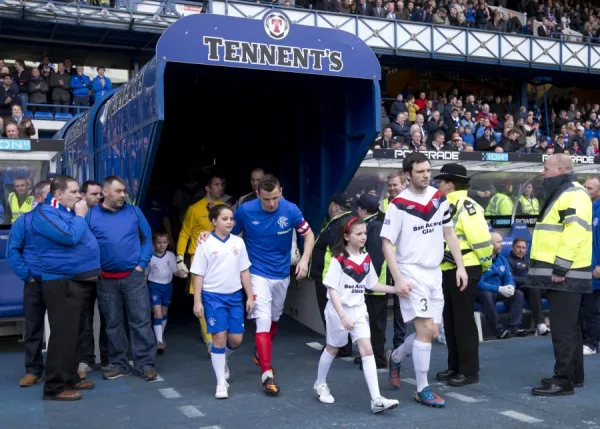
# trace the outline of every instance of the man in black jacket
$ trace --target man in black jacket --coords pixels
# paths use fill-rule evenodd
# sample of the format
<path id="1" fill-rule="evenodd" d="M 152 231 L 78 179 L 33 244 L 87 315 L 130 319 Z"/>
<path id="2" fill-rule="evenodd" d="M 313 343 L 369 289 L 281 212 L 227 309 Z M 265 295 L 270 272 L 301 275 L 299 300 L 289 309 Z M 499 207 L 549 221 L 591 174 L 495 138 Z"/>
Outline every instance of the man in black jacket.
<path id="1" fill-rule="evenodd" d="M 548 335 L 550 331 L 546 324 L 542 311 L 542 289 L 522 288 L 528 279 L 529 261 L 527 254 L 527 244 L 525 239 L 521 238 L 517 238 L 513 240 L 511 254 L 507 257 L 516 288 L 523 292 L 531 308 L 532 317 L 535 323 L 538 335 Z"/>
<path id="2" fill-rule="evenodd" d="M 346 224 L 351 214 L 351 200 L 350 196 L 344 193 L 340 193 L 333 196 L 329 204 L 327 217 L 316 240 L 312 253 L 309 269 L 309 277 L 315 281 L 317 301 L 321 318 L 325 327 L 324 309 L 327 303 L 327 290 L 322 281 L 325 276 L 332 257 L 331 250 L 340 231 Z M 348 348 L 340 348 L 338 352 L 340 356 L 347 356 L 351 355 L 352 348 L 350 343 Z"/>
<path id="3" fill-rule="evenodd" d="M 365 249 L 371 257 L 372 262 L 381 284 L 387 284 L 386 279 L 387 265 L 383 254 L 382 245 L 380 234 L 383 223 L 382 224 L 383 215 L 379 210 L 379 202 L 376 197 L 368 194 L 362 194 L 358 200 L 358 217 L 367 224 L 367 240 L 365 245 Z M 380 293 L 365 291 L 365 301 L 368 311 L 371 334 L 371 342 L 376 362 L 377 368 L 387 368 L 387 362 L 385 354 L 385 344 L 386 340 L 385 336 L 387 321 L 387 307 L 389 296 L 384 293 Z"/>

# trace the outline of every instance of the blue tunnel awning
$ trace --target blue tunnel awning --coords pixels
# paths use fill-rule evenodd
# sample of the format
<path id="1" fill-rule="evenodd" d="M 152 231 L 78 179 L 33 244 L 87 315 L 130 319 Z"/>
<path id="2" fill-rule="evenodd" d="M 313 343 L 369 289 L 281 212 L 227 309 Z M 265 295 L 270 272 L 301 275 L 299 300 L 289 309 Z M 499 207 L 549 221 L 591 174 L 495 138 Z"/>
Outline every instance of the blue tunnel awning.
<path id="1" fill-rule="evenodd" d="M 340 30 L 311 27 L 293 24 L 283 11 L 273 10 L 260 20 L 203 14 L 190 15 L 177 21 L 164 32 L 157 44 L 156 55 L 158 60 L 172 62 L 300 73 L 371 80 L 380 80 L 380 65 L 374 53 L 364 42 L 354 35 Z"/>

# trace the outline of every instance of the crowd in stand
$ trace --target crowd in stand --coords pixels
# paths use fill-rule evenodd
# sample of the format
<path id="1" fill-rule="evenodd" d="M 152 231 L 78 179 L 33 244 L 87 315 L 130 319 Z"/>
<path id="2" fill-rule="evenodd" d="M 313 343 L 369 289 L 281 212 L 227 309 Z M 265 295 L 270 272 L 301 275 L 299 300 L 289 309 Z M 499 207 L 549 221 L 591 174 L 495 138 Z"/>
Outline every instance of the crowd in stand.
<path id="1" fill-rule="evenodd" d="M 599 105 L 586 101 L 582 103 L 573 95 L 566 97 L 554 97 L 548 104 L 548 112 L 542 112 L 535 98 L 528 101 L 527 106 L 518 105 L 511 96 L 460 94 L 458 89 L 453 89 L 445 96 L 412 91 L 410 84 L 391 105 L 388 113 L 382 105 L 382 131 L 372 147 L 421 151 L 425 150 L 518 152 L 552 154 L 557 153 L 596 156 L 599 150 L 600 124 L 598 117 Z"/>
<path id="2" fill-rule="evenodd" d="M 92 79 L 84 73 L 84 65 L 74 66 L 69 58 L 56 64 L 56 68 L 51 64 L 48 56 L 44 56 L 37 67 L 27 69 L 23 60 L 17 58 L 12 68 L 7 65 L 4 60 L 0 59 L 0 78 L 3 82 L 0 86 L 0 117 L 4 117 L 2 135 L 7 136 L 7 127 L 10 122 L 17 125 L 19 137 L 28 137 L 34 134 L 33 126 L 27 118 L 28 112 L 49 111 L 50 107 L 38 106 L 48 104 L 56 106 L 52 109 L 56 112 L 69 113 L 69 106 L 89 106 L 94 101 L 99 99 L 112 89 L 112 82 L 105 74 L 105 68 L 101 66 L 97 68 L 98 75 Z"/>

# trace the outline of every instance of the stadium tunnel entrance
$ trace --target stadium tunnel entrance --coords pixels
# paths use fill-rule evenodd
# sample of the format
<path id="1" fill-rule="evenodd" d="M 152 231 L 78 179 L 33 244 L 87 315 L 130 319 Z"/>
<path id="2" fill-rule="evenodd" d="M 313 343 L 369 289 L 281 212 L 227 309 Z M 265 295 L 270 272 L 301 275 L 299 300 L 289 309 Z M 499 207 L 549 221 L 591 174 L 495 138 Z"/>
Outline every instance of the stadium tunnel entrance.
<path id="1" fill-rule="evenodd" d="M 268 9 L 261 20 L 202 14 L 183 17 L 166 30 L 157 44 L 156 57 L 143 67 L 131 81 L 99 103 L 62 132 L 65 137 L 65 172 L 83 180 L 94 177 L 97 181 L 114 174 L 125 177 L 133 204 L 143 205 L 150 183 L 161 188 L 168 198 L 192 175 L 201 180 L 202 172 L 209 169 L 227 177 L 226 193 L 237 197 L 250 192 L 250 172 L 258 166 L 280 178 L 285 198 L 298 204 L 317 235 L 326 215 L 329 197 L 346 189 L 380 128 L 380 65 L 371 49 L 361 40 L 347 32 L 293 24 L 283 12 Z M 285 312 L 316 331 L 324 332 L 313 287 L 297 288 L 291 285 Z M 85 157 L 82 139 L 86 141 L 93 161 Z"/>

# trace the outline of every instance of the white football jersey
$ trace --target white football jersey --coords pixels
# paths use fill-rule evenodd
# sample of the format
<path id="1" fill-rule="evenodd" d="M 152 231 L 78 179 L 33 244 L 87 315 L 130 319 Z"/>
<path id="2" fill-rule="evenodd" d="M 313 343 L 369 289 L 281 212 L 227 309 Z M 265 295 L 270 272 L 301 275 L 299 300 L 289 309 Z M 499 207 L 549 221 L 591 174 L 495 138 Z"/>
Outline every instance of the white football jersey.
<path id="1" fill-rule="evenodd" d="M 173 275 L 177 270 L 176 258 L 173 252 L 167 251 L 161 256 L 153 254 L 150 261 L 149 268 L 148 281 L 161 284 L 168 284 L 172 282 Z"/>
<path id="2" fill-rule="evenodd" d="M 399 265 L 408 264 L 414 264 L 426 267 L 438 267 L 443 260 L 444 246 L 443 227 L 453 227 L 448 200 L 444 193 L 433 187 L 429 186 L 424 194 L 415 194 L 406 189 L 393 199 L 389 205 L 382 228 L 380 236 L 389 239 L 396 247 L 396 260 Z"/>

